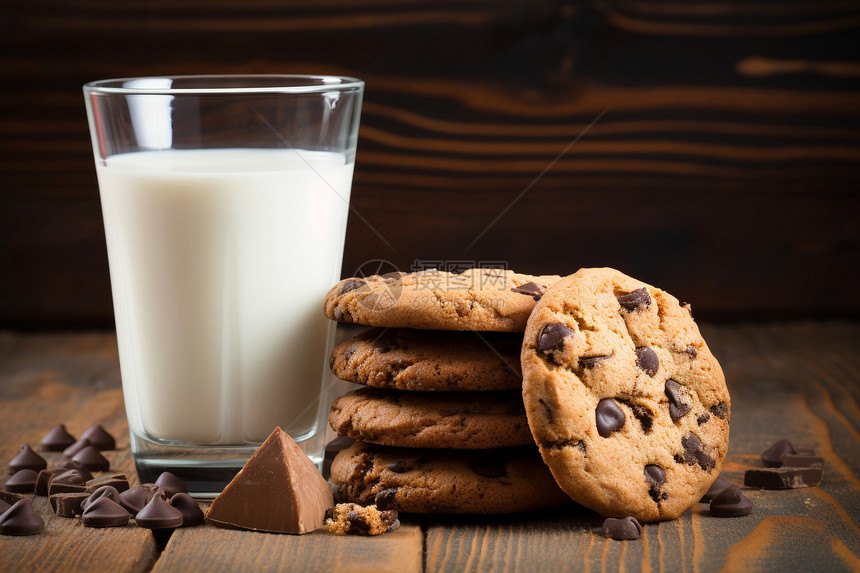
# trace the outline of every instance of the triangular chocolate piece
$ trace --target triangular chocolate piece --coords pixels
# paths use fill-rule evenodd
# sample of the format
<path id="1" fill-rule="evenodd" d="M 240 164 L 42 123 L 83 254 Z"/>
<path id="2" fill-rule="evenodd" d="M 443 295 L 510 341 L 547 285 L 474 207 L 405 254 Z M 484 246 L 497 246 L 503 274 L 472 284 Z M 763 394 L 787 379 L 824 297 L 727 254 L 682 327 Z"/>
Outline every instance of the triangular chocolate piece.
<path id="1" fill-rule="evenodd" d="M 212 524 L 236 528 L 281 533 L 306 533 L 322 527 L 326 510 L 334 505 L 330 487 L 315 466 L 292 439 L 278 427 L 271 434 L 219 496 L 212 503 L 205 518 Z"/>

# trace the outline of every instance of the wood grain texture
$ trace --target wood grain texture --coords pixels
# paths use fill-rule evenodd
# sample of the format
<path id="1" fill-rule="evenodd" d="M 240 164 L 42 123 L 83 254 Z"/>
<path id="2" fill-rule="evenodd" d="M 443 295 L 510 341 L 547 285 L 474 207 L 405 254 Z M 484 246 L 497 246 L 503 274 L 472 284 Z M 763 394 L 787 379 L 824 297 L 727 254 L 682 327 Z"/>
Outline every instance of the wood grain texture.
<path id="1" fill-rule="evenodd" d="M 120 3 L 11 0 L 0 25 L 0 260 L 10 272 L 0 276 L 0 327 L 29 328 L 112 325 L 109 284 L 100 209 L 80 86 L 86 81 L 108 77 L 178 73 L 338 73 L 363 77 L 367 87 L 342 274 L 351 275 L 368 260 L 385 259 L 405 271 L 417 260 L 500 261 L 521 272 L 567 274 L 585 266 L 613 266 L 695 302 L 698 316 L 711 319 L 860 316 L 857 270 L 860 266 L 860 193 L 860 9 L 855 1 L 825 0 L 672 2 L 663 0 L 567 0 L 450 2 L 367 0 L 361 2 L 136 0 Z"/>

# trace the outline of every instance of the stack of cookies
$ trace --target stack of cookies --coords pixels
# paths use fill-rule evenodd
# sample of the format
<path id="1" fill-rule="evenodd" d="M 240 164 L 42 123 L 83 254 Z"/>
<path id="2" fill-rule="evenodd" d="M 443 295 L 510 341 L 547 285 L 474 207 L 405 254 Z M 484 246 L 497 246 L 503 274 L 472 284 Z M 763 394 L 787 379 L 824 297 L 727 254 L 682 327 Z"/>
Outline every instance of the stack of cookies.
<path id="1" fill-rule="evenodd" d="M 520 358 L 523 331 L 537 298 L 560 277 L 522 275 L 500 269 L 475 269 L 456 274 L 432 270 L 348 279 L 337 284 L 327 296 L 325 310 L 329 319 L 374 326 L 334 349 L 330 362 L 333 373 L 342 380 L 365 385 L 334 400 L 328 421 L 336 433 L 357 441 L 337 455 L 330 470 L 341 500 L 416 513 L 504 513 L 551 507 L 571 502 L 569 497 L 559 488 L 541 459 L 529 428 L 523 403 Z"/>
<path id="2" fill-rule="evenodd" d="M 457 275 L 435 271 L 348 279 L 335 286 L 326 297 L 325 313 L 331 319 L 376 327 L 335 348 L 331 361 L 333 372 L 341 379 L 368 386 L 336 399 L 328 419 L 335 432 L 358 441 L 335 458 L 330 473 L 343 501 L 419 513 L 502 513 L 549 507 L 575 501 L 609 517 L 632 516 L 641 521 L 673 519 L 697 503 L 719 474 L 728 446 L 730 403 L 723 373 L 692 319 L 690 308 L 667 293 L 612 269 L 583 269 L 568 277 L 519 275 L 510 271 L 473 269 Z"/>

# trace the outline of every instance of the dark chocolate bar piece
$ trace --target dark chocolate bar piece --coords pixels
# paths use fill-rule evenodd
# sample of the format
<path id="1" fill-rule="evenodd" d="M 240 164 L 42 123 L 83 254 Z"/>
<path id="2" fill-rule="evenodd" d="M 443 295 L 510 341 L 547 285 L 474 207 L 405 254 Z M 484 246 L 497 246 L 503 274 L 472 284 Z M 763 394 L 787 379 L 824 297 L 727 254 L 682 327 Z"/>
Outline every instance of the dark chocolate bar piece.
<path id="1" fill-rule="evenodd" d="M 58 516 L 72 518 L 83 513 L 82 502 L 90 496 L 87 492 L 70 492 L 68 493 L 59 493 L 49 497 L 49 501 L 53 511 Z"/>
<path id="2" fill-rule="evenodd" d="M 805 454 L 797 452 L 799 453 L 787 453 L 782 455 L 781 460 L 784 467 L 819 467 L 823 468 L 824 463 L 824 459 L 816 453 Z"/>
<path id="3" fill-rule="evenodd" d="M 789 489 L 819 486 L 822 480 L 823 472 L 821 467 L 781 467 L 775 468 L 750 469 L 745 472 L 744 485 L 759 489 Z"/>

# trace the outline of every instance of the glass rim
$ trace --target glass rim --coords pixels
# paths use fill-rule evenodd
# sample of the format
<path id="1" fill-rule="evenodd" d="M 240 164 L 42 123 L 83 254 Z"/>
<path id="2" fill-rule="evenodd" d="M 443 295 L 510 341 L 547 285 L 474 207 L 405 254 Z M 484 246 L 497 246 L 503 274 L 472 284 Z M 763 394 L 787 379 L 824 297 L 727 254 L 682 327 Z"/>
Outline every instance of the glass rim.
<path id="1" fill-rule="evenodd" d="M 364 81 L 348 76 L 298 74 L 201 74 L 199 75 L 171 75 L 130 77 L 99 80 L 85 83 L 83 89 L 88 93 L 116 94 L 123 95 L 140 94 L 165 95 L 260 94 L 275 93 L 290 94 L 321 93 L 364 89 Z M 204 85 L 208 81 L 210 85 L 202 87 L 173 87 L 158 84 L 171 83 L 177 80 L 197 81 Z M 246 81 L 247 85 L 236 85 Z"/>

